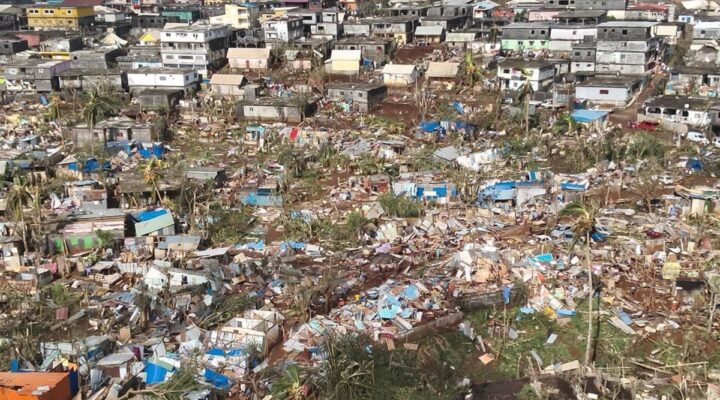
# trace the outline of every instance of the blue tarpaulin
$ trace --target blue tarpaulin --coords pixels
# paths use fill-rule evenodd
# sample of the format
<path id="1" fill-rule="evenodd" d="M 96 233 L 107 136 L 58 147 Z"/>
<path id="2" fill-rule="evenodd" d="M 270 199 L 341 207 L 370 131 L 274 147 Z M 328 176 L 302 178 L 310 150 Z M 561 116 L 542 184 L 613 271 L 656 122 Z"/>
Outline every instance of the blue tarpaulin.
<path id="1" fill-rule="evenodd" d="M 510 287 L 506 287 L 508 286 L 502 288 L 502 295 L 504 304 L 508 304 L 510 303 L 511 295 L 511 291 Z"/>
<path id="2" fill-rule="evenodd" d="M 428 132 L 432 132 L 441 129 L 441 125 L 440 122 L 436 121 L 424 121 L 419 124 L 419 126 L 423 131 Z"/>
<path id="3" fill-rule="evenodd" d="M 161 383 L 165 381 L 168 370 L 159 365 L 150 362 L 146 362 L 145 369 L 146 374 L 145 383 L 149 385 L 154 384 Z"/>
<path id="4" fill-rule="evenodd" d="M 19 370 L 19 362 L 17 359 L 13 358 L 10 363 L 10 371 L 13 372 L 18 372 Z"/>
<path id="5" fill-rule="evenodd" d="M 452 106 L 459 114 L 463 114 L 464 112 L 464 108 L 463 104 L 457 101 L 452 102 Z"/>
<path id="6" fill-rule="evenodd" d="M 83 166 L 83 172 L 88 173 L 96 171 L 100 168 L 100 164 L 98 160 L 93 158 L 86 160 Z M 109 161 L 105 161 L 103 164 L 103 169 L 106 170 L 110 170 L 111 166 Z"/>
<path id="7" fill-rule="evenodd" d="M 206 367 L 204 374 L 205 379 L 210 383 L 217 388 L 221 390 L 229 390 L 231 386 L 230 379 L 226 376 L 218 373 Z"/>
<path id="8" fill-rule="evenodd" d="M 695 170 L 702 170 L 702 165 L 700 160 L 696 158 L 689 158 L 686 164 L 686 168 L 688 169 Z"/>
<path id="9" fill-rule="evenodd" d="M 76 370 L 70 370 L 69 373 L 70 382 L 71 390 L 71 395 L 73 395 L 77 394 L 80 388 L 79 381 L 78 371 Z"/>
<path id="10" fill-rule="evenodd" d="M 561 188 L 562 190 L 575 191 L 584 191 L 588 189 L 588 183 L 578 183 L 566 182 L 562 182 L 561 184 Z"/>
<path id="11" fill-rule="evenodd" d="M 604 111 L 592 110 L 577 110 L 571 113 L 572 119 L 580 123 L 588 123 L 596 121 L 601 119 L 607 116 L 608 112 Z"/>

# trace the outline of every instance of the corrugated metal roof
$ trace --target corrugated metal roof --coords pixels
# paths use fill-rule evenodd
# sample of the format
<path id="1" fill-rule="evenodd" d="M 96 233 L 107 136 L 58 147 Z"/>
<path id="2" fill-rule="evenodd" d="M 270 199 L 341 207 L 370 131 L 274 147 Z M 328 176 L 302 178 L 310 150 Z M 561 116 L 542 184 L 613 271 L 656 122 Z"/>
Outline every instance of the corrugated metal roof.
<path id="1" fill-rule="evenodd" d="M 453 78 L 457 76 L 459 69 L 459 63 L 447 62 L 430 62 L 426 75 L 429 78 Z"/>
<path id="2" fill-rule="evenodd" d="M 446 34 L 445 42 L 473 42 L 476 38 L 477 34 L 473 32 L 450 32 Z"/>
<path id="3" fill-rule="evenodd" d="M 216 74 L 211 77 L 210 84 L 213 85 L 242 85 L 245 80 L 244 75 L 236 74 Z"/>
<path id="4" fill-rule="evenodd" d="M 270 49 L 264 48 L 229 48 L 227 54 L 227 59 L 268 59 L 270 56 Z"/>
<path id="5" fill-rule="evenodd" d="M 361 58 L 361 50 L 333 50 L 331 58 L 333 60 L 338 60 L 359 61 Z"/>
<path id="6" fill-rule="evenodd" d="M 430 36 L 438 36 L 442 35 L 443 31 L 443 27 L 438 25 L 433 25 L 435 26 L 419 26 L 416 28 L 415 35 Z"/>
<path id="7" fill-rule="evenodd" d="M 391 74 L 410 75 L 415 69 L 415 65 L 407 64 L 388 64 L 383 67 L 382 73 Z"/>

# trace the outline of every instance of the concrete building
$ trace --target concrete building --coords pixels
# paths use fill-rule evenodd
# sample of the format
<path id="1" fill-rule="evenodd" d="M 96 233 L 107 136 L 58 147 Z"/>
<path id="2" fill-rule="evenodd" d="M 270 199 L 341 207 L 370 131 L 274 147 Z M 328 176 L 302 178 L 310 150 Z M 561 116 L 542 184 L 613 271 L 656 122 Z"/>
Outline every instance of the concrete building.
<path id="1" fill-rule="evenodd" d="M 706 97 L 710 96 L 714 97 L 718 96 L 718 92 L 720 89 L 720 70 L 715 63 L 709 64 L 686 66 L 676 66 L 671 71 L 670 76 L 665 88 L 665 95 L 694 95 Z"/>
<path id="2" fill-rule="evenodd" d="M 359 37 L 352 37 L 348 38 L 344 38 L 334 42 L 333 49 L 338 50 L 360 50 L 363 56 L 376 56 L 380 54 L 388 55 L 391 54 L 395 47 L 395 42 L 390 39 L 369 38 Z"/>
<path id="3" fill-rule="evenodd" d="M 563 53 L 570 53 L 572 50 L 572 45 L 582 42 L 593 41 L 597 38 L 597 25 L 556 24 L 552 26 L 550 38 L 549 49 L 556 54 Z"/>
<path id="4" fill-rule="evenodd" d="M 503 50 L 519 51 L 528 50 L 540 50 L 549 48 L 550 36 L 550 24 L 543 22 L 538 22 L 534 23 L 513 23 L 503 27 L 501 41 Z"/>
<path id="5" fill-rule="evenodd" d="M 711 44 L 716 45 L 716 38 L 720 37 L 720 21 L 705 21 L 696 23 L 693 29 L 693 39 L 690 48 L 691 51 L 699 51 L 704 45 Z"/>
<path id="6" fill-rule="evenodd" d="M 419 18 L 412 16 L 406 16 L 402 17 L 386 17 L 366 18 L 355 21 L 349 21 L 344 24 L 344 31 L 347 36 L 360 36 L 365 37 L 370 36 L 381 39 L 391 39 L 395 41 L 397 45 L 408 43 L 414 41 L 414 33 L 416 28 L 419 24 Z"/>
<path id="7" fill-rule="evenodd" d="M 224 14 L 216 16 L 211 16 L 209 20 L 211 24 L 221 24 L 228 25 L 235 29 L 251 29 L 259 27 L 259 8 L 257 5 L 250 3 L 243 3 L 242 5 L 234 4 L 224 4 Z"/>
<path id="8" fill-rule="evenodd" d="M 419 73 L 416 66 L 411 64 L 386 64 L 382 71 L 382 80 L 385 85 L 390 86 L 407 86 L 415 84 L 417 81 Z"/>
<path id="9" fill-rule="evenodd" d="M 361 50 L 333 50 L 331 55 L 330 64 L 330 72 L 337 74 L 358 74 L 360 69 L 361 57 Z"/>
<path id="10" fill-rule="evenodd" d="M 157 132 L 157 127 L 152 121 L 140 122 L 128 117 L 121 116 L 110 118 L 97 122 L 94 127 L 92 136 L 88 126 L 84 123 L 76 125 L 73 129 L 73 134 L 79 145 L 95 143 L 101 143 L 105 140 L 109 141 L 125 141 L 136 140 L 142 142 L 150 142 L 157 139 L 160 132 Z"/>
<path id="11" fill-rule="evenodd" d="M 598 34 L 596 58 L 596 72 L 642 75 L 655 67 L 660 51 L 660 44 L 653 34 L 653 27 L 657 24 L 653 22 L 628 21 L 629 22 L 613 21 L 598 25 Z"/>
<path id="12" fill-rule="evenodd" d="M 118 69 L 113 69 L 99 68 L 95 69 L 91 68 L 72 68 L 58 74 L 59 84 L 60 90 L 68 89 L 72 89 L 81 91 L 86 90 L 91 90 L 99 86 L 109 87 L 119 92 L 124 91 L 127 87 L 127 83 L 126 74 L 122 71 Z"/>
<path id="13" fill-rule="evenodd" d="M 295 97 L 290 98 L 284 97 L 275 97 L 273 98 L 263 98 L 250 101 L 246 100 L 238 104 L 236 112 L 238 117 L 245 120 L 270 121 L 276 121 L 297 123 L 302 121 L 305 116 L 309 116 L 314 112 L 315 102 L 309 103 L 299 98 Z"/>
<path id="14" fill-rule="evenodd" d="M 574 73 L 583 72 L 595 72 L 596 66 L 596 47 L 597 43 L 593 41 L 594 42 L 581 42 L 572 44 L 571 49 L 571 57 L 570 72 Z"/>
<path id="15" fill-rule="evenodd" d="M 197 23 L 193 25 L 168 27 L 163 30 L 161 37 L 161 52 L 163 67 L 168 68 L 191 68 L 197 70 L 202 76 L 207 77 L 209 72 L 219 68 L 225 63 L 228 45 L 228 37 L 229 31 L 227 25 L 210 25 Z"/>
<path id="16" fill-rule="evenodd" d="M 78 30 L 84 27 L 90 26 L 94 23 L 95 17 L 95 13 L 92 6 L 62 6 L 40 5 L 35 5 L 27 8 L 26 11 L 28 28 L 36 30 Z"/>
<path id="17" fill-rule="evenodd" d="M 501 89 L 514 91 L 520 89 L 528 80 L 534 92 L 545 91 L 551 86 L 556 73 L 555 63 L 543 60 L 527 59 L 507 59 L 497 64 L 497 76 Z"/>
<path id="18" fill-rule="evenodd" d="M 607 21 L 607 12 L 603 10 L 574 10 L 572 11 L 564 11 L 560 12 L 553 17 L 552 20 L 556 25 L 597 25 Z"/>
<path id="19" fill-rule="evenodd" d="M 44 93 L 59 90 L 59 74 L 71 68 L 71 62 L 67 60 L 47 60 L 30 59 L 26 60 L 20 60 L 3 65 L 4 76 L 6 80 L 6 91 L 18 93 Z"/>
<path id="20" fill-rule="evenodd" d="M 245 98 L 245 91 L 244 87 L 247 83 L 247 79 L 243 75 L 235 74 L 214 74 L 210 81 L 211 94 L 219 96 L 238 98 Z"/>
<path id="21" fill-rule="evenodd" d="M 70 53 L 71 61 L 71 68 L 76 69 L 107 69 L 115 65 L 118 56 L 122 55 L 122 50 L 116 47 L 102 47 L 98 48 L 74 51 Z"/>
<path id="22" fill-rule="evenodd" d="M 575 98 L 579 101 L 587 101 L 590 106 L 594 106 L 609 107 L 619 109 L 625 109 L 641 90 L 643 86 L 643 78 L 639 77 L 625 76 L 619 77 L 599 77 L 590 79 L 576 84 L 575 91 Z"/>
<path id="23" fill-rule="evenodd" d="M 266 41 L 273 41 L 292 42 L 300 39 L 303 35 L 303 25 L 301 17 L 291 16 L 286 16 L 282 17 L 273 17 L 262 22 L 262 27 L 264 31 L 264 36 Z"/>
<path id="24" fill-rule="evenodd" d="M 128 89 L 133 93 L 138 93 L 150 89 L 159 89 L 180 90 L 186 93 L 198 88 L 200 77 L 198 71 L 191 69 L 176 69 L 164 68 L 162 69 L 140 69 L 127 72 Z"/>
<path id="25" fill-rule="evenodd" d="M 271 60 L 271 49 L 265 48 L 232 48 L 228 50 L 227 56 L 230 69 L 239 70 L 247 70 L 264 71 L 269 68 Z"/>
<path id="26" fill-rule="evenodd" d="M 381 84 L 358 82 L 352 82 L 350 83 L 342 83 L 332 84 L 328 86 L 328 93 L 327 98 L 331 100 L 339 100 L 351 103 L 351 109 L 362 112 L 368 112 L 380 106 L 387 95 L 387 86 Z"/>
<path id="27" fill-rule="evenodd" d="M 445 29 L 441 26 L 425 26 L 421 25 L 416 28 L 415 33 L 415 41 L 419 43 L 431 43 L 436 44 L 444 42 L 445 38 Z"/>
<path id="28" fill-rule="evenodd" d="M 559 3 L 563 1 L 570 1 L 574 2 L 575 10 L 625 10 L 626 8 L 627 0 L 548 0 L 551 1 L 556 1 Z"/>
<path id="29" fill-rule="evenodd" d="M 0 56 L 11 56 L 18 53 L 28 50 L 28 42 L 23 39 L 4 39 L 0 41 Z M 6 58 L 9 60 L 10 57 Z"/>
<path id="30" fill-rule="evenodd" d="M 717 101 L 707 98 L 700 98 L 676 96 L 661 96 L 646 101 L 642 107 L 645 116 L 657 120 L 661 120 L 673 122 L 697 128 L 704 128 L 711 124 L 711 117 L 708 109 Z"/>

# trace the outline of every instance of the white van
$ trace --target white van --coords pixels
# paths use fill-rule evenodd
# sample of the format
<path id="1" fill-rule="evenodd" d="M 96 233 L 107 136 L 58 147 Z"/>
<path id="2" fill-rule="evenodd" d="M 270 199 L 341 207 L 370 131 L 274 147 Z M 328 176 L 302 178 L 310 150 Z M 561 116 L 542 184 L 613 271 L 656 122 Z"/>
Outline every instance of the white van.
<path id="1" fill-rule="evenodd" d="M 687 140 L 705 145 L 709 145 L 709 140 L 704 133 L 701 132 L 691 131 L 687 133 Z"/>

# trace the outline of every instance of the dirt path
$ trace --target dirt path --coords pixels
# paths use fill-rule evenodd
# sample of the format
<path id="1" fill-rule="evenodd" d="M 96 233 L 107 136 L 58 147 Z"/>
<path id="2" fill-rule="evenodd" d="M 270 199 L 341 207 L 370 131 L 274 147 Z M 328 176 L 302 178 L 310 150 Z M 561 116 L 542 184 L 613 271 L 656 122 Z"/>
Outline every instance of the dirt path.
<path id="1" fill-rule="evenodd" d="M 647 85 L 641 92 L 633 104 L 625 110 L 614 112 L 610 115 L 610 121 L 614 123 L 624 124 L 629 121 L 637 121 L 637 114 L 641 108 L 643 103 L 650 97 L 651 97 L 659 81 L 666 76 L 664 73 L 659 73 L 654 75 Z"/>

